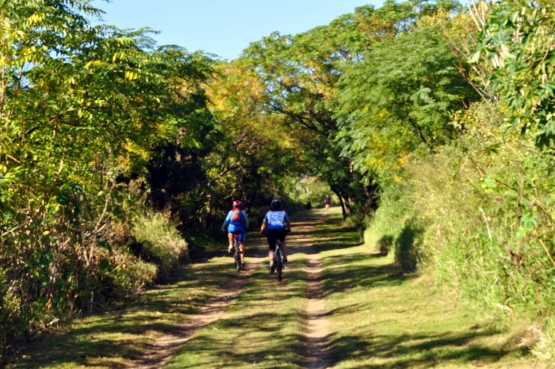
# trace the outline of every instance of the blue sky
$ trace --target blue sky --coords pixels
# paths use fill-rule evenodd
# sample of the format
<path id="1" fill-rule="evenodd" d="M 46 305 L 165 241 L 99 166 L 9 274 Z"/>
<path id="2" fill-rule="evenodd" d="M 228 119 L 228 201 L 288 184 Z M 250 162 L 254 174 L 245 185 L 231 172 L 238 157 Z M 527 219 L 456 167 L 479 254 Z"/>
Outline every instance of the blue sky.
<path id="1" fill-rule="evenodd" d="M 202 50 L 228 60 L 236 58 L 251 42 L 255 42 L 275 31 L 285 34 L 294 34 L 306 31 L 314 27 L 327 24 L 340 15 L 353 12 L 356 7 L 370 4 L 378 8 L 383 4 L 383 0 L 112 0 L 108 2 L 101 0 L 93 0 L 93 5 L 105 11 L 103 22 L 122 28 L 134 28 L 148 27 L 161 32 L 153 37 L 159 45 L 172 44 L 180 45 L 190 51 Z"/>

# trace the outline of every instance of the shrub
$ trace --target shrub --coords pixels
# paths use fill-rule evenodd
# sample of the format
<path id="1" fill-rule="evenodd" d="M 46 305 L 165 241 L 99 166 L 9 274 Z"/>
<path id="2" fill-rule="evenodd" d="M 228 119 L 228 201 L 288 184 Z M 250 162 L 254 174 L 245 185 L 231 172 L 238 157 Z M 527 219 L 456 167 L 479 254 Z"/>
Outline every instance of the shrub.
<path id="1" fill-rule="evenodd" d="M 419 260 L 419 251 L 420 247 L 419 244 L 421 241 L 422 228 L 418 226 L 415 219 L 410 219 L 406 221 L 404 226 L 397 238 L 395 244 L 395 260 L 396 262 L 404 273 L 411 273 L 417 271 Z"/>
<path id="2" fill-rule="evenodd" d="M 180 261 L 188 257 L 188 250 L 186 241 L 182 238 L 172 222 L 168 213 L 154 212 L 150 211 L 143 215 L 136 216 L 131 229 L 131 233 L 138 246 L 138 252 L 143 260 L 155 263 L 158 267 L 158 276 L 163 279 L 167 278 L 173 269 L 179 265 Z"/>
<path id="3" fill-rule="evenodd" d="M 423 231 L 423 226 L 419 224 L 420 219 L 415 216 L 410 197 L 411 191 L 408 182 L 393 184 L 387 187 L 381 195 L 381 204 L 377 211 L 369 218 L 366 221 L 367 227 L 364 233 L 365 244 L 369 245 L 377 252 L 382 255 L 387 255 L 394 246 L 395 261 L 402 271 L 408 273 L 417 271 L 420 260 L 420 249 L 421 235 Z"/>
<path id="4" fill-rule="evenodd" d="M 413 161 L 411 167 L 410 196 L 420 222 L 426 226 L 419 252 L 427 271 L 433 273 L 437 280 L 455 290 L 478 310 L 497 318 L 511 320 L 542 321 L 555 314 L 554 245 L 551 234 L 555 224 L 551 211 L 555 206 L 554 190 L 555 175 L 553 154 L 536 149 L 533 138 L 523 137 L 517 132 L 508 132 L 503 127 L 503 114 L 491 105 L 481 104 L 474 107 L 462 118 L 467 130 L 456 142 L 439 150 L 433 155 Z M 551 337 L 546 329 L 544 341 Z"/>
<path id="5" fill-rule="evenodd" d="M 153 282 L 157 274 L 158 270 L 157 266 L 151 263 L 148 263 L 141 260 L 136 260 L 132 263 L 120 264 L 118 268 L 115 269 L 113 275 L 114 293 L 121 296 L 134 295 L 142 292 L 143 288 Z"/>
<path id="6" fill-rule="evenodd" d="M 100 260 L 99 266 L 101 282 L 103 297 L 108 300 L 119 299 L 139 294 L 143 291 L 144 287 L 153 283 L 157 275 L 158 267 L 154 264 L 146 262 L 127 252 L 122 250 L 115 249 L 109 252 L 106 252 Z"/>

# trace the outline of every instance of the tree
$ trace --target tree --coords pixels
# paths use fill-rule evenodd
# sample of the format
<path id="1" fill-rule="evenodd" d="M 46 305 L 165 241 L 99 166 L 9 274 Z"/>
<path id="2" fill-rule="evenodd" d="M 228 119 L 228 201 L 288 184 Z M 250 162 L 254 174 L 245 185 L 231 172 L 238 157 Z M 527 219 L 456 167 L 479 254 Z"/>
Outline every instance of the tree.
<path id="1" fill-rule="evenodd" d="M 457 69 L 455 57 L 442 39 L 438 26 L 416 30 L 400 35 L 390 42 L 382 44 L 367 54 L 364 61 L 347 71 L 342 79 L 339 99 L 341 106 L 338 115 L 341 125 L 341 131 L 338 140 L 343 150 L 343 154 L 353 158 L 354 166 L 370 181 L 377 176 L 384 184 L 399 178 L 409 155 L 419 150 L 429 151 L 447 142 L 454 134 L 450 119 L 453 112 L 464 107 L 470 101 L 478 97 Z"/>
<path id="2" fill-rule="evenodd" d="M 89 311 L 114 280 L 119 262 L 128 263 L 127 257 L 112 258 L 117 246 L 111 243 L 112 223 L 129 215 L 122 212 L 129 193 L 119 178 L 130 173 L 145 173 L 145 165 L 153 155 L 152 149 L 164 142 L 172 141 L 184 126 L 192 133 L 193 111 L 187 108 L 196 95 L 186 90 L 186 81 L 198 79 L 208 67 L 203 59 L 190 57 L 181 50 L 169 47 L 156 50 L 146 30 L 122 31 L 112 27 L 90 25 L 87 19 L 99 13 L 86 0 L 22 1 L 3 2 L 1 10 L 1 32 L 0 137 L 0 349 L 25 332 L 34 331 L 50 319 L 67 315 L 76 310 Z M 188 136 L 182 140 L 194 140 Z"/>
<path id="3" fill-rule="evenodd" d="M 295 171 L 296 164 L 293 158 L 295 149 L 283 128 L 280 117 L 274 114 L 265 112 L 261 107 L 265 100 L 264 86 L 257 73 L 253 72 L 241 59 L 228 63 L 221 63 L 217 68 L 217 73 L 207 86 L 207 91 L 210 101 L 210 108 L 216 119 L 216 125 L 223 134 L 219 142 L 213 149 L 205 164 L 207 171 L 213 199 L 212 208 L 223 211 L 222 204 L 226 209 L 234 198 L 241 198 L 246 201 L 247 206 L 266 202 L 267 198 L 281 193 L 283 181 L 289 171 Z"/>
<path id="4" fill-rule="evenodd" d="M 374 22 L 374 7 L 359 7 L 354 14 L 342 16 L 328 26 L 319 27 L 305 33 L 294 36 L 283 36 L 275 33 L 254 44 L 244 52 L 243 58 L 258 75 L 263 82 L 265 94 L 261 108 L 271 114 L 279 114 L 284 118 L 283 122 L 293 134 L 293 139 L 301 149 L 296 159 L 303 162 L 308 174 L 318 174 L 332 189 L 340 199 L 345 217 L 352 207 L 350 199 L 356 194 L 365 192 L 358 188 L 358 182 L 354 179 L 349 159 L 340 157 L 340 152 L 333 142 L 337 131 L 337 122 L 333 113 L 333 103 L 336 92 L 336 84 L 345 65 L 350 62 L 356 62 L 360 57 L 377 39 L 389 37 L 391 32 L 396 32 L 393 27 L 394 21 Z M 392 7 L 394 2 L 388 2 Z"/>

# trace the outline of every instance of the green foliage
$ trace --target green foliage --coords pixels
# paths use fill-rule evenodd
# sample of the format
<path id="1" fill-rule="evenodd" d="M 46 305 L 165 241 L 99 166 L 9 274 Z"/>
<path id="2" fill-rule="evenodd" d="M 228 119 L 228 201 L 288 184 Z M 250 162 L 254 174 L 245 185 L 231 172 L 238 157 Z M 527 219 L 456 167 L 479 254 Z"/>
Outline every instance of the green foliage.
<path id="1" fill-rule="evenodd" d="M 477 61 L 480 56 L 485 56 L 494 70 L 490 83 L 511 111 L 509 118 L 513 125 L 524 131 L 530 130 L 537 134 L 537 144 L 541 146 L 550 145 L 555 136 L 555 116 L 553 112 L 555 108 L 555 53 L 554 49 L 555 35 L 555 5 L 551 1 L 505 0 L 497 3 L 493 6 L 488 22 L 481 34 L 481 43 L 472 60 Z"/>
<path id="2" fill-rule="evenodd" d="M 553 314 L 555 285 L 552 276 L 555 269 L 555 245 L 551 237 L 554 226 L 553 201 L 554 165 L 552 152 L 535 147 L 533 139 L 508 130 L 504 124 L 505 115 L 497 104 L 480 102 L 455 118 L 456 127 L 463 127 L 457 139 L 429 154 L 411 158 L 407 163 L 408 172 L 397 185 L 385 187 L 380 196 L 380 206 L 370 220 L 365 233 L 365 242 L 383 255 L 394 247 L 396 261 L 406 272 L 417 269 L 419 273 L 433 275 L 436 281 L 460 296 L 477 314 L 486 315 L 502 322 L 526 321 L 536 327 L 541 326 L 538 344 L 534 350 L 537 355 L 544 358 L 552 357 L 553 329 L 549 322 Z"/>
<path id="3" fill-rule="evenodd" d="M 291 142 L 278 116 L 262 111 L 259 106 L 265 99 L 263 86 L 258 75 L 246 65 L 244 60 L 240 59 L 229 64 L 216 65 L 216 72 L 206 87 L 210 112 L 215 116 L 215 126 L 220 135 L 203 162 L 197 164 L 205 173 L 205 182 L 201 183 L 200 194 L 191 193 L 181 196 L 181 204 L 193 202 L 203 196 L 207 200 L 195 208 L 196 214 L 205 216 L 198 221 L 205 227 L 219 230 L 223 218 L 230 207 L 233 199 L 242 199 L 255 219 L 258 219 L 257 208 L 267 204 L 272 197 L 282 193 L 289 172 L 295 172 L 298 166 L 294 158 Z M 192 210 L 189 215 L 195 214 Z"/>
<path id="4" fill-rule="evenodd" d="M 410 196 L 410 191 L 407 181 L 393 186 L 388 186 L 380 195 L 380 207 L 365 220 L 364 243 L 383 257 L 393 251 L 395 262 L 402 271 L 408 273 L 414 272 L 419 269 L 421 260 L 421 248 L 423 228 L 420 220 L 414 216 L 415 211 Z"/>
<path id="5" fill-rule="evenodd" d="M 378 179 L 385 183 L 390 183 L 401 175 L 408 156 L 422 149 L 429 150 L 447 142 L 453 137 L 453 129 L 450 122 L 451 113 L 464 107 L 465 100 L 477 98 L 475 93 L 459 73 L 456 67 L 456 60 L 436 27 L 417 30 L 401 35 L 390 42 L 381 45 L 367 54 L 364 61 L 350 69 L 342 78 L 340 96 L 341 105 L 338 115 L 341 125 L 338 141 L 344 155 L 352 158 L 354 166 L 369 181 Z"/>
<path id="6" fill-rule="evenodd" d="M 388 37 L 396 32 L 395 25 L 406 14 L 401 10 L 396 16 L 380 22 L 380 16 L 375 16 L 373 7 L 365 6 L 356 9 L 355 13 L 342 16 L 327 26 L 319 27 L 305 33 L 293 36 L 285 36 L 275 33 L 252 45 L 244 52 L 243 59 L 259 76 L 263 84 L 265 94 L 262 107 L 273 114 L 279 115 L 291 133 L 290 138 L 298 152 L 295 158 L 300 165 L 300 174 L 315 176 L 328 183 L 336 196 L 340 198 L 345 217 L 348 211 L 353 211 L 358 205 L 361 209 L 369 199 L 357 177 L 351 170 L 350 160 L 340 156 L 341 148 L 336 145 L 334 140 L 337 133 L 337 121 L 334 116 L 335 96 L 337 92 L 337 83 L 346 65 L 359 60 L 362 53 L 371 48 L 374 42 Z M 391 5 L 390 10 L 400 10 L 396 6 Z M 406 6 L 400 8 L 406 10 Z"/>
<path id="7" fill-rule="evenodd" d="M 553 154 L 535 148 L 533 140 L 506 131 L 503 127 L 504 116 L 493 104 L 475 105 L 462 119 L 468 131 L 452 145 L 446 146 L 434 155 L 417 161 L 411 167 L 411 198 L 426 230 L 420 252 L 425 262 L 426 270 L 432 272 L 441 282 L 451 286 L 483 313 L 510 321 L 516 320 L 541 321 L 553 314 L 555 286 L 552 275 L 555 270 L 555 245 L 551 237 L 554 224 L 552 211 L 553 205 Z"/>
<path id="8" fill-rule="evenodd" d="M 187 244 L 176 229 L 176 225 L 171 221 L 169 213 L 148 212 L 144 215 L 140 215 L 136 216 L 132 223 L 131 232 L 135 242 L 139 244 L 139 253 L 142 259 L 150 261 L 154 263 L 158 266 L 158 275 L 163 279 L 168 277 L 170 272 L 178 266 L 181 260 L 184 260 L 187 256 Z"/>
<path id="9" fill-rule="evenodd" d="M 168 142 L 180 141 L 182 148 L 195 147 L 198 137 L 204 137 L 207 118 L 195 102 L 203 97 L 198 81 L 206 78 L 211 63 L 201 55 L 192 55 L 179 48 L 167 47 L 156 49 L 146 30 L 122 31 L 112 27 L 91 25 L 87 19 L 99 13 L 86 0 L 60 1 L 11 1 L 3 4 L 0 25 L 2 32 L 1 44 L 0 135 L 0 265 L 6 278 L 0 284 L 0 319 L 1 328 L 0 353 L 8 342 L 14 344 L 24 335 L 37 331 L 54 319 L 90 312 L 109 297 L 122 296 L 138 291 L 153 278 L 154 268 L 128 255 L 126 240 L 114 240 L 112 231 L 115 224 L 126 219 L 129 208 L 143 201 L 144 192 L 136 194 L 131 188 L 134 182 L 145 184 L 146 165 L 156 154 L 153 149 Z M 200 117 L 204 118 L 203 124 L 194 125 Z"/>
<path id="10" fill-rule="evenodd" d="M 416 272 L 420 261 L 419 258 L 419 251 L 421 247 L 421 234 L 423 230 L 417 225 L 417 221 L 411 218 L 405 225 L 398 236 L 395 243 L 395 260 L 403 272 L 407 273 Z"/>
<path id="11" fill-rule="evenodd" d="M 546 324 L 537 352 L 547 356 L 553 336 L 555 244 L 551 236 L 555 227 L 553 151 L 535 148 L 533 138 L 504 129 L 505 119 L 531 133 L 544 148 L 553 137 L 554 9 L 550 1 L 503 0 L 495 4 L 473 62 L 486 57 L 491 65 L 475 65 L 476 76 L 470 75 L 461 57 L 476 42 L 474 33 L 456 30 L 469 23 L 469 14 L 458 15 L 458 5 L 450 1 L 386 1 L 380 10 L 366 5 L 325 25 L 295 36 L 273 34 L 251 45 L 242 57 L 230 63 L 216 63 L 200 53 L 191 54 L 176 46 L 156 47 L 147 29 L 124 31 L 104 25 L 94 26 L 87 21 L 99 13 L 87 0 L 13 0 L 2 4 L 0 22 L 0 237 L 0 351 L 56 319 L 89 312 L 111 300 L 137 294 L 157 277 L 164 280 L 186 255 L 189 247 L 177 230 L 204 243 L 206 230 L 218 228 L 232 199 L 241 198 L 257 219 L 272 196 L 279 196 L 291 207 L 318 203 L 330 190 L 342 208 L 346 225 L 359 226 L 363 215 L 369 214 L 365 240 L 383 255 L 394 250 L 396 264 L 405 272 L 429 272 L 495 317 L 526 318 Z M 480 80 L 489 82 L 475 89 L 490 97 L 492 87 L 502 103 L 471 104 L 479 98 L 470 84 Z M 449 46 L 439 29 L 448 30 Z M 140 208 L 145 214 L 133 217 Z"/>

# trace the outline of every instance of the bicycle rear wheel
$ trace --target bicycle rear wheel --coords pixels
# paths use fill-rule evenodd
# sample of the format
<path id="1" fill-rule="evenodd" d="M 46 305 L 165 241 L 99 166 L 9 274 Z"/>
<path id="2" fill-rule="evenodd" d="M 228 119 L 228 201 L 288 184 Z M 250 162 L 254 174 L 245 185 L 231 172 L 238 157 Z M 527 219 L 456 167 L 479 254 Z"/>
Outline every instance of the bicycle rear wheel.
<path id="1" fill-rule="evenodd" d="M 282 280 L 283 272 L 283 256 L 280 249 L 278 248 L 277 247 L 275 254 L 275 266 L 277 274 L 278 281 L 280 281 Z"/>
<path id="2" fill-rule="evenodd" d="M 236 239 L 234 239 L 234 242 L 233 247 L 234 251 L 233 255 L 235 264 L 234 263 L 235 267 L 238 273 L 240 271 L 242 266 L 241 264 L 239 247 Z"/>
<path id="3" fill-rule="evenodd" d="M 283 271 L 283 265 L 280 261 L 277 266 L 277 275 L 278 281 L 282 281 Z"/>

